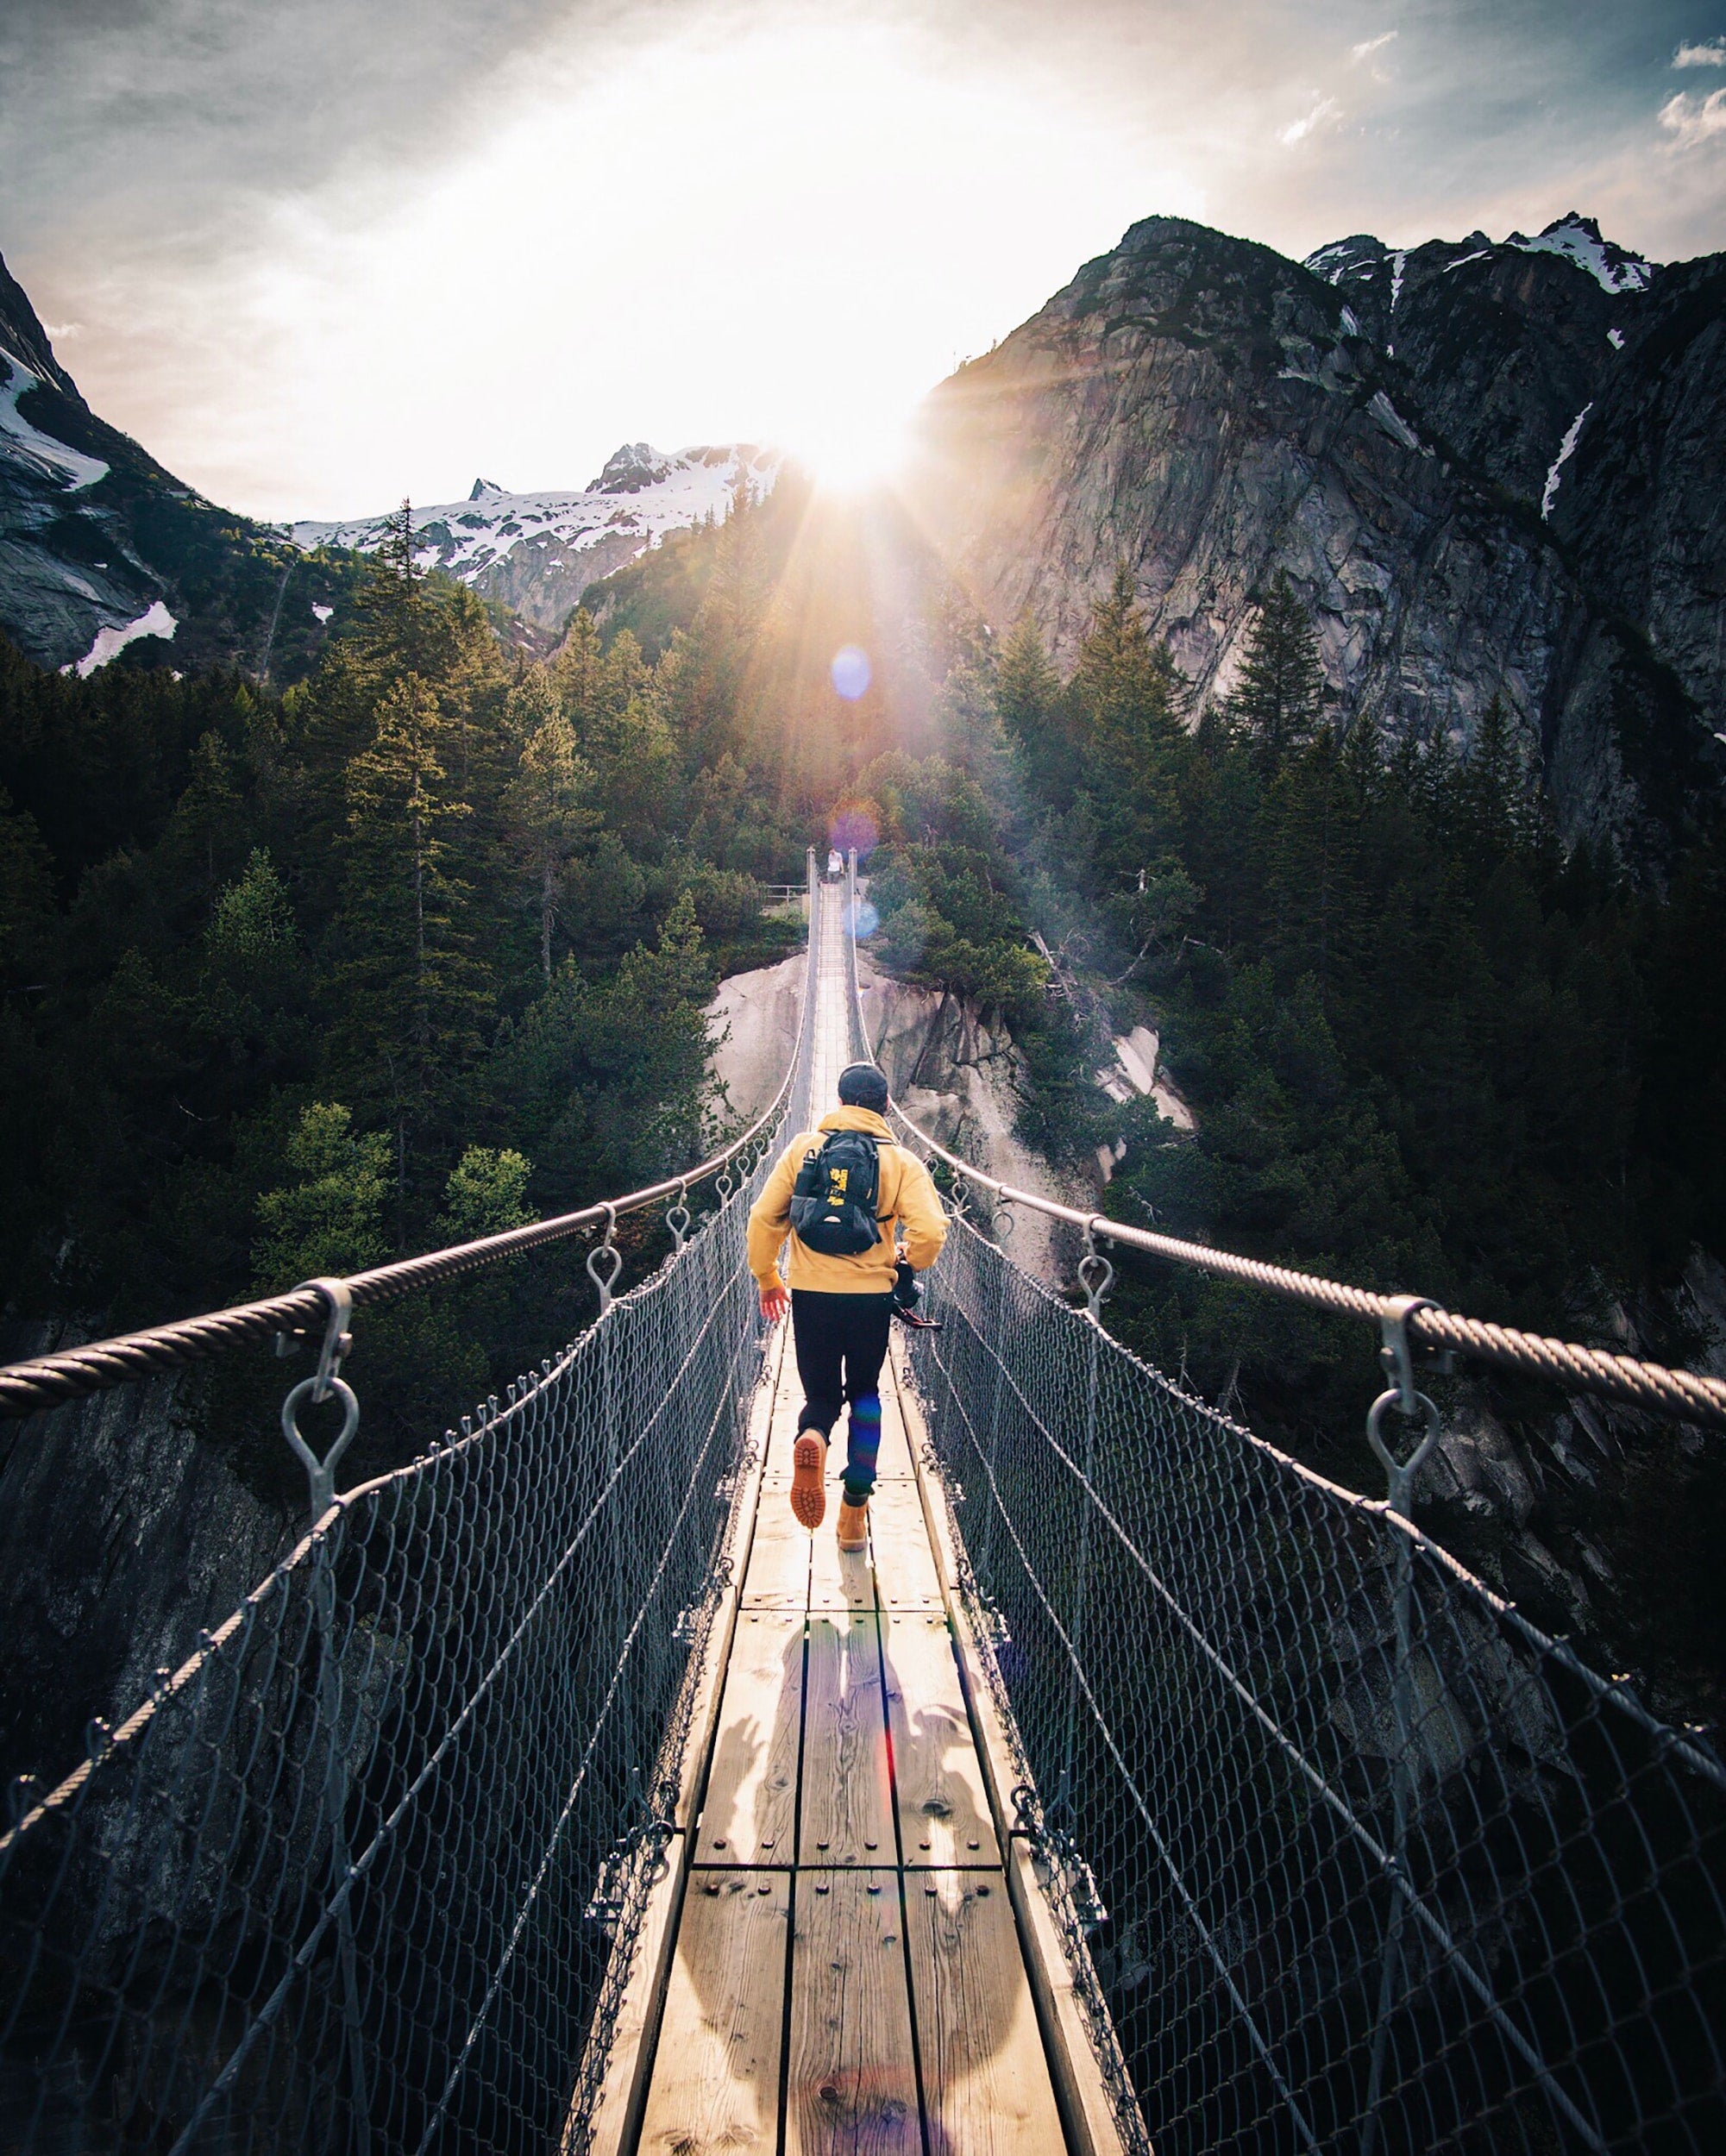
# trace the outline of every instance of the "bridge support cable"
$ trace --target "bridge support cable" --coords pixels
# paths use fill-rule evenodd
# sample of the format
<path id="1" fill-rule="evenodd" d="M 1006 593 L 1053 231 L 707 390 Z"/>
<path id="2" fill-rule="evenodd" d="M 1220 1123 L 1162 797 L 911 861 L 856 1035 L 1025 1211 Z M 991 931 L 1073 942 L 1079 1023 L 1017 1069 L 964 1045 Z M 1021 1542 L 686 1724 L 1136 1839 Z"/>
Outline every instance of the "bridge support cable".
<path id="1" fill-rule="evenodd" d="M 711 1163 L 646 1191 L 551 1223 L 0 1374 L 0 1391 L 14 1413 L 296 1326 L 323 1340 L 317 1374 L 293 1389 L 336 1389 L 349 1311 L 578 1232 L 648 1204 L 668 1204 L 675 1250 L 658 1274 L 603 1303 L 597 1322 L 403 1469 L 336 1495 L 333 1458 L 312 1459 L 313 1526 L 286 1561 L 114 1730 L 92 1723 L 86 1760 L 46 1795 L 25 1785 L 0 1836 L 0 2146 L 23 2152 L 120 2150 L 556 2148 L 595 2099 L 594 2074 L 666 1840 L 704 1648 L 734 1557 L 734 1504 L 763 1341 L 744 1223 L 783 1132 L 807 1117 L 819 894 L 810 861 L 810 973 L 797 1049 L 769 1113 Z M 684 1198 L 703 1177 L 717 1180 L 715 1211 L 693 1231 Z"/>
<path id="2" fill-rule="evenodd" d="M 1082 1232 L 1254 1278 L 1271 1273 L 1002 1187 L 901 1119 L 907 1139 L 954 1171 L 957 1219 L 931 1288 L 941 1329 L 913 1334 L 905 1357 L 969 1564 L 965 1596 L 1023 1761 L 1029 1821 L 1075 1886 L 1069 1934 L 1096 1974 L 1152 2142 L 1186 2150 L 1704 2150 L 1726 2146 L 1726 1772 L 1698 1732 L 1672 1728 L 1535 1626 L 1412 1526 L 1409 1495 L 1436 1418 L 1415 1387 L 1418 1346 L 1473 1326 L 1416 1301 L 1338 1289 L 1384 1329 L 1390 1389 L 1373 1407 L 1412 1409 L 1422 1441 L 1407 1457 L 1384 1449 L 1392 1498 L 1364 1499 L 1312 1473 L 1137 1359 L 1100 1326 L 1096 1278 L 1084 1311 L 1019 1270 L 963 1207 L 965 1184 L 1068 1219 Z M 870 1052 L 853 958 L 854 1047 Z"/>

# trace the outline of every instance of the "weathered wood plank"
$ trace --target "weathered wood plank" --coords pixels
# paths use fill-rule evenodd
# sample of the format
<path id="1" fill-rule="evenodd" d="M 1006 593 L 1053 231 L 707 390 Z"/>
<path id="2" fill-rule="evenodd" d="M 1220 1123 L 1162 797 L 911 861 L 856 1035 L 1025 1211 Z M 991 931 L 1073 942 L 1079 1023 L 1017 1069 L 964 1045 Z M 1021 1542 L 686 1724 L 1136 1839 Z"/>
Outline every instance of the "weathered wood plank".
<path id="1" fill-rule="evenodd" d="M 880 1620 L 901 1846 L 907 1865 L 926 1868 L 1000 1865 L 1001 1858 L 946 1617 L 918 1612 L 882 1615 Z"/>
<path id="2" fill-rule="evenodd" d="M 870 1502 L 871 1540 L 881 1607 L 888 1610 L 934 1612 L 943 1608 L 939 1579 L 915 1482 L 899 1481 L 881 1485 Z"/>
<path id="3" fill-rule="evenodd" d="M 919 2156 L 923 2147 L 909 2015 L 898 1876 L 887 1872 L 800 1873 L 797 1880 L 784 2147 L 787 2156 Z"/>
<path id="4" fill-rule="evenodd" d="M 931 1539 L 949 1596 L 948 1611 L 998 1836 L 1007 1846 L 1009 1883 L 1019 1922 L 1024 1959 L 1071 2156 L 1120 2156 L 1125 2146 L 1106 2077 L 1095 2049 L 1067 1945 L 1021 1836 L 1006 1834 L 1015 1752 L 987 1677 L 990 1649 L 976 1633 L 957 1583 L 961 1573 L 951 1522 L 939 1482 L 919 1472 Z M 924 1441 L 920 1408 L 901 1369 L 903 1349 L 895 1342 L 891 1364 L 894 1389 L 905 1415 L 915 1459 Z M 1114 2063 L 1123 2083 L 1126 2073 L 1116 2046 Z M 1070 1950 L 1076 1957 L 1087 1957 L 1083 1945 Z"/>
<path id="5" fill-rule="evenodd" d="M 794 1846 L 796 1789 L 802 1706 L 805 1616 L 800 1610 L 745 1609 L 739 1611 L 694 1858 L 698 1865 L 789 1865 Z"/>
<path id="6" fill-rule="evenodd" d="M 862 1865 L 890 1864 L 895 1859 L 877 1624 L 874 1613 L 813 1613 L 809 1616 L 798 1861 L 804 1865 Z"/>
<path id="7" fill-rule="evenodd" d="M 774 2146 L 777 2122 L 790 1875 L 758 1871 L 699 1872 L 691 1877 L 684 1907 L 638 2149 L 657 2156 L 694 2156 Z"/>
<path id="8" fill-rule="evenodd" d="M 778 1336 L 783 1345 L 781 1363 L 775 1368 L 775 1382 L 764 1448 L 764 1471 L 769 1482 L 782 1477 L 788 1482 L 793 1470 L 792 1449 L 797 1432 L 797 1420 L 802 1401 L 802 1392 L 796 1373 L 789 1320 L 782 1325 Z"/>
<path id="9" fill-rule="evenodd" d="M 741 1583 L 732 1580 L 709 1632 L 700 1668 L 695 1676 L 696 1701 L 681 1767 L 675 1814 L 678 1827 L 652 1890 L 633 1949 L 624 1997 L 608 2044 L 599 2094 L 586 2128 L 572 2112 L 563 2139 L 567 2149 L 582 2139 L 587 2156 L 616 2156 L 636 2147 L 637 2128 L 646 2097 L 649 2060 L 668 1982 L 690 1854 L 690 1825 L 700 1803 L 737 1610 Z M 750 1438 L 757 1462 L 741 1476 L 735 1497 L 737 1548 L 747 1547 L 758 1499 L 765 1437 L 787 1349 L 784 1338 L 769 1342 L 762 1384 L 751 1405 Z"/>
<path id="10" fill-rule="evenodd" d="M 763 1492 L 756 1517 L 753 1547 L 744 1579 L 742 1602 L 744 1609 L 778 1607 L 802 1610 L 808 1602 L 811 1536 L 794 1518 L 783 1493 Z"/>
<path id="11" fill-rule="evenodd" d="M 878 1476 L 882 1481 L 908 1479 L 914 1473 L 903 1420 L 899 1412 L 894 1389 L 884 1369 L 882 1395 L 882 1437 L 878 1458 Z"/>
<path id="12" fill-rule="evenodd" d="M 1002 1873 L 945 1871 L 908 1877 L 906 1884 L 913 2003 L 919 2044 L 930 2147 L 977 2156 L 1047 2156 L 1063 2147 L 1062 2128 Z"/>
<path id="13" fill-rule="evenodd" d="M 813 1539 L 808 1608 L 813 1612 L 874 1611 L 876 1604 L 876 1579 L 868 1549 L 855 1554 L 841 1553 L 837 1545 L 836 1526 L 841 1493 L 837 1482 L 829 1485 L 827 1518 Z"/>

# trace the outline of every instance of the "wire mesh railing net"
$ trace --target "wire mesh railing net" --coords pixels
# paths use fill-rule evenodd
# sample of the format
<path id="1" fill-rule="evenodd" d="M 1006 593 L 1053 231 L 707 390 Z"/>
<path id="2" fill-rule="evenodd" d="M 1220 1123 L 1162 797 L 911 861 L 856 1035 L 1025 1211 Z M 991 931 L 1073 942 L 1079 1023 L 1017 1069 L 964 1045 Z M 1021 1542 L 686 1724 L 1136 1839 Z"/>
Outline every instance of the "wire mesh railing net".
<path id="1" fill-rule="evenodd" d="M 665 1844 L 699 1658 L 728 1572 L 732 1506 L 763 1337 L 743 1232 L 779 1131 L 766 1132 L 720 1183 L 717 1210 L 659 1274 L 614 1303 L 571 1347 L 413 1465 L 352 1492 L 160 1692 L 0 1842 L 0 2145 L 28 2151 L 579 2148 L 642 1909 Z M 811 1018 L 808 995 L 787 1118 L 802 1114 Z"/>
<path id="2" fill-rule="evenodd" d="M 1150 2135 L 1163 2156 L 1202 2150 L 1716 2150 L 1726 2146 L 1720 2030 L 1726 2026 L 1726 1939 L 1721 1883 L 1726 1782 L 1716 1761 L 1530 1626 L 1387 1508 L 1326 1484 L 1172 1386 L 1018 1269 L 962 1219 L 936 1276 L 943 1330 L 916 1334 L 910 1356 L 999 1685 L 1024 1756 L 1025 1804 L 1102 1988 Z"/>

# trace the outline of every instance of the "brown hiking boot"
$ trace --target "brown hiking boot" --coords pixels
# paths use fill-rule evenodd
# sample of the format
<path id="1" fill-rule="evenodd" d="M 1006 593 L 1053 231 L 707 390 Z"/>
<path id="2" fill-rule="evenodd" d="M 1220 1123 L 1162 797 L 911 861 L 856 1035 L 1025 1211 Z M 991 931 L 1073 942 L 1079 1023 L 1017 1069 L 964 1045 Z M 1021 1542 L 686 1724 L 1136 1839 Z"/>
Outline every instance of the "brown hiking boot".
<path id="1" fill-rule="evenodd" d="M 855 1502 L 847 1494 L 842 1502 L 837 1525 L 838 1545 L 843 1553 L 859 1553 L 865 1550 L 868 1544 L 868 1499 Z"/>
<path id="2" fill-rule="evenodd" d="M 794 1445 L 794 1477 L 790 1494 L 793 1514 L 799 1523 L 812 1532 L 820 1526 L 825 1516 L 825 1442 L 818 1431 L 806 1430 L 799 1432 Z"/>

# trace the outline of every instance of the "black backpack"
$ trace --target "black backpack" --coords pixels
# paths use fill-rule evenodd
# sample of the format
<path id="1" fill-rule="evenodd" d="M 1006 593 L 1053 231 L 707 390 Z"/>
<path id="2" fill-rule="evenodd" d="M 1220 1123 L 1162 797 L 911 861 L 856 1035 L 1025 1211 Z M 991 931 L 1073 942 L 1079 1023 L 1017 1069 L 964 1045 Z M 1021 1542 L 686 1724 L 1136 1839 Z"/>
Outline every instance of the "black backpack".
<path id="1" fill-rule="evenodd" d="M 878 1140 L 861 1131 L 842 1131 L 829 1134 L 821 1146 L 807 1153 L 798 1173 L 790 1204 L 790 1227 L 806 1248 L 825 1256 L 857 1256 L 875 1247 L 882 1237 L 876 1209 L 879 1188 Z"/>

